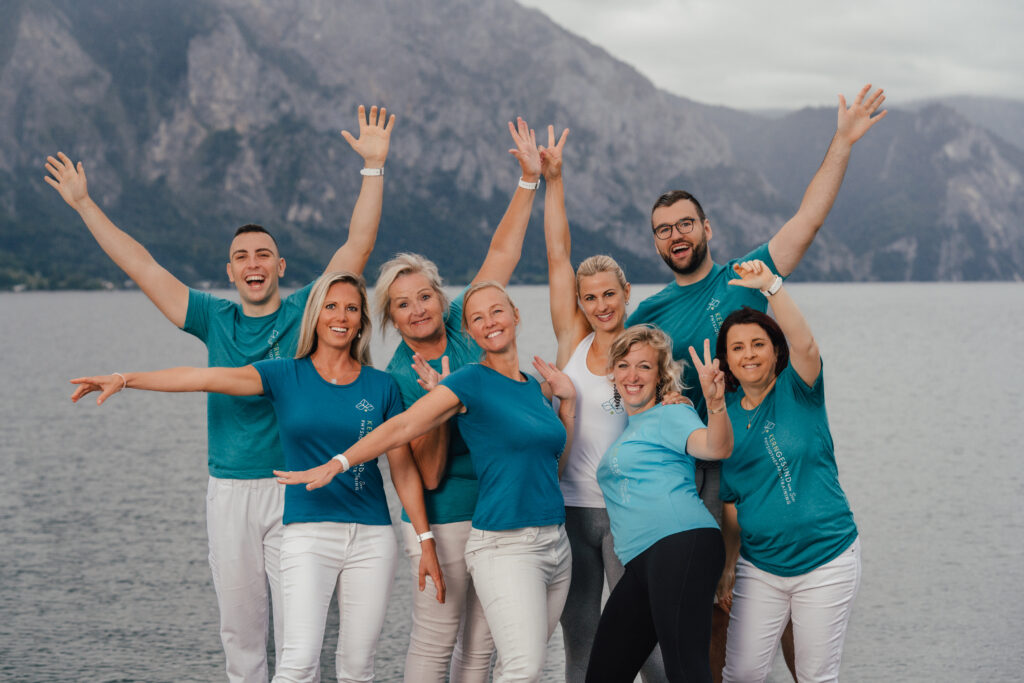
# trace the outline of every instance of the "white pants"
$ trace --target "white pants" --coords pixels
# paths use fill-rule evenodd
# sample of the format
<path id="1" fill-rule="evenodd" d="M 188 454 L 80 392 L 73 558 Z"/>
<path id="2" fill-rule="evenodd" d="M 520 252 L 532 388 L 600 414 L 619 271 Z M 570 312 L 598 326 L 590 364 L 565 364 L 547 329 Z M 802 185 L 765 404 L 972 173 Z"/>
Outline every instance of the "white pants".
<path id="1" fill-rule="evenodd" d="M 226 479 L 210 477 L 208 485 L 207 500 L 207 524 L 210 565 L 220 613 L 220 634 L 225 655 L 228 680 L 233 683 L 266 683 L 268 676 L 266 650 L 270 619 L 267 588 L 269 583 L 276 633 L 275 644 L 278 663 L 281 656 L 281 602 L 279 586 L 279 553 L 283 529 L 284 487 L 271 478 L 255 479 Z"/>
<path id="2" fill-rule="evenodd" d="M 838 557 L 806 574 L 793 577 L 781 577 L 762 571 L 742 558 L 738 559 L 726 647 L 726 661 L 722 681 L 742 683 L 766 680 L 783 630 L 791 616 L 793 622 L 796 674 L 800 683 L 817 683 L 838 680 L 843 642 L 853 602 L 859 586 L 861 574 L 860 542 L 858 538 Z"/>
<path id="3" fill-rule="evenodd" d="M 502 531 L 484 531 L 472 528 L 465 549 L 467 566 L 483 608 L 498 654 L 493 681 L 536 681 L 542 673 L 548 639 L 556 626 L 568 593 L 571 576 L 571 555 L 569 542 L 562 524 Z"/>
<path id="4" fill-rule="evenodd" d="M 428 575 L 425 591 L 419 592 L 417 582 L 422 551 L 413 526 L 407 522 L 402 522 L 402 532 L 414 580 L 412 627 L 405 665 L 405 682 L 410 683 L 445 682 L 450 674 L 450 683 L 486 683 L 494 647 L 484 613 L 466 566 L 465 547 L 470 533 L 471 521 L 430 525 L 435 537 L 436 549 L 446 588 L 446 602 L 438 604 L 433 580 Z"/>
<path id="5" fill-rule="evenodd" d="M 274 681 L 278 683 L 316 680 L 319 675 L 319 662 L 331 594 L 337 590 L 340 613 L 339 638 L 336 653 L 337 681 L 372 681 L 374 676 L 374 656 L 384 620 L 393 580 L 397 553 L 397 545 L 392 527 L 350 523 L 317 522 L 288 524 L 285 529 L 281 549 L 281 581 L 284 615 L 284 642 Z"/>

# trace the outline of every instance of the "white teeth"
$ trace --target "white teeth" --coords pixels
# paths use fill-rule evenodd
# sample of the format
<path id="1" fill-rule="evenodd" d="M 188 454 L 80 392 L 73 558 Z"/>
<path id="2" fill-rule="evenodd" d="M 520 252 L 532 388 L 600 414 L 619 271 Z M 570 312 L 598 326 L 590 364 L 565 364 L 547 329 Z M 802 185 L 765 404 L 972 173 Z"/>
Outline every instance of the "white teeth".
<path id="1" fill-rule="evenodd" d="M 348 332 L 348 328 L 340 327 L 330 327 L 329 329 L 334 332 L 339 333 L 343 333 L 343 334 Z"/>
<path id="2" fill-rule="evenodd" d="M 497 330 L 486 335 L 486 338 L 490 339 L 502 333 L 502 331 L 501 330 Z"/>
<path id="3" fill-rule="evenodd" d="M 260 275 L 250 275 L 245 278 L 246 283 L 254 283 L 263 282 L 265 278 Z"/>

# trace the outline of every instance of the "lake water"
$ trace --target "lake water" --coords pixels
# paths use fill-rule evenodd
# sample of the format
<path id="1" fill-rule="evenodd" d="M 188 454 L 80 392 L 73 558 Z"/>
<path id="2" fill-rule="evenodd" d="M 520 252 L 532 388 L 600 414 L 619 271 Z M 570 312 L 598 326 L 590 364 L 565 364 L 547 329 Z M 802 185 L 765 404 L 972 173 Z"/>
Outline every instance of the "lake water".
<path id="1" fill-rule="evenodd" d="M 140 292 L 0 293 L 0 347 L 8 353 L 0 402 L 0 639 L 0 681 L 223 681 L 215 599 L 206 558 L 204 499 L 207 481 L 204 396 L 126 392 L 99 409 L 91 402 L 71 405 L 69 378 L 86 374 L 206 364 L 203 344 L 170 326 Z M 828 405 L 842 480 L 862 534 L 864 572 L 846 643 L 842 672 L 845 681 L 1015 681 L 1024 678 L 1024 383 L 1024 284 L 795 284 L 791 288 L 813 327 L 824 356 Z M 401 564 L 376 662 L 379 681 L 400 680 L 408 634 L 411 586 L 406 565 Z M 524 319 L 519 341 L 524 360 L 534 353 L 554 358 L 545 288 L 516 286 L 512 291 Z M 550 644 L 545 681 L 561 681 L 561 647 L 558 632 Z M 324 680 L 332 680 L 336 624 L 326 638 Z M 383 343 L 377 334 L 373 358 L 383 366 L 396 340 L 394 333 Z M 658 288 L 641 285 L 633 290 L 636 302 Z M 772 681 L 786 680 L 777 666 Z"/>

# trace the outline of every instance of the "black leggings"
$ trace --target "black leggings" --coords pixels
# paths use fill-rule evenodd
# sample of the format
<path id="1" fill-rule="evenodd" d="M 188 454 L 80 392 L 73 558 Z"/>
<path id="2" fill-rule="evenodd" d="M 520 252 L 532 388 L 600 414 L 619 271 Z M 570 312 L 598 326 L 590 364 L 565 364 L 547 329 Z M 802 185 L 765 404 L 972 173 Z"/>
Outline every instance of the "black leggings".
<path id="1" fill-rule="evenodd" d="M 660 644 L 668 679 L 673 682 L 711 682 L 709 653 L 714 592 L 724 565 L 724 545 L 718 528 L 701 528 L 671 535 L 660 540 L 625 566 L 625 573 L 612 592 L 601 615 L 589 662 L 586 683 L 627 683 L 632 681 L 656 644 Z"/>

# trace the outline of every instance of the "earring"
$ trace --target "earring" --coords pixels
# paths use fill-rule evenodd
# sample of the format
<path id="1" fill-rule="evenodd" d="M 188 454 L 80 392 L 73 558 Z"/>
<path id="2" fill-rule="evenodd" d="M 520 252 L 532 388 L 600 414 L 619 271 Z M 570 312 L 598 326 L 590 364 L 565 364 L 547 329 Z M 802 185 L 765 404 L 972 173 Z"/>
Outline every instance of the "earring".
<path id="1" fill-rule="evenodd" d="M 616 409 L 619 409 L 621 406 L 621 396 L 616 386 L 613 385 L 613 403 Z"/>

